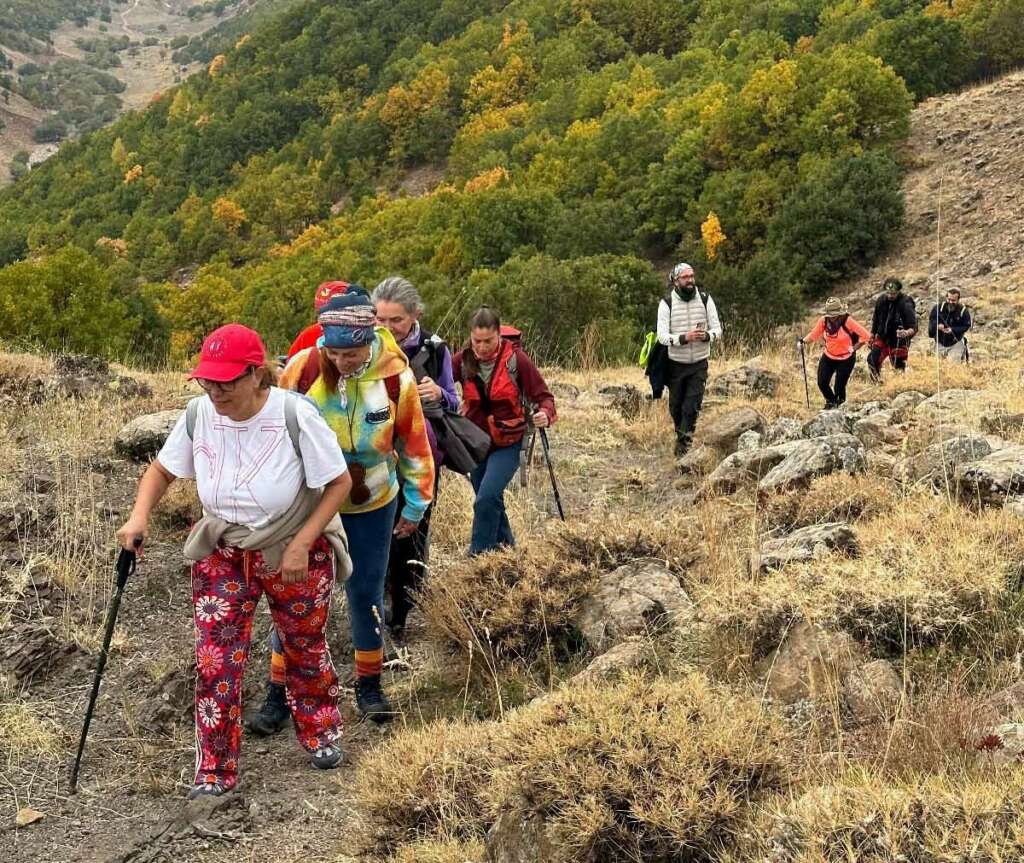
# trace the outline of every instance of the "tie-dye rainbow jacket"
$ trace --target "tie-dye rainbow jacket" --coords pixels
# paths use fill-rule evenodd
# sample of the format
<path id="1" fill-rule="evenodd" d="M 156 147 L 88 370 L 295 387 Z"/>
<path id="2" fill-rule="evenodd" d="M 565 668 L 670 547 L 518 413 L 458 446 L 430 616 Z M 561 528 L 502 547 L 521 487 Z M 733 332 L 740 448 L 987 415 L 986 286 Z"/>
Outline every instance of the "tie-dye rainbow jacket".
<path id="1" fill-rule="evenodd" d="M 400 473 L 405 501 L 401 516 L 416 523 L 421 519 L 431 500 L 434 480 L 434 465 L 414 375 L 403 352 L 386 329 L 376 328 L 369 366 L 358 378 L 346 380 L 344 398 L 328 390 L 322 377 L 317 379 L 306 393 L 318 406 L 323 417 L 335 432 L 348 464 L 356 462 L 363 466 L 371 496 L 365 503 L 357 506 L 348 499 L 339 510 L 343 514 L 366 512 L 385 506 L 398 494 Z M 307 348 L 294 355 L 280 375 L 279 386 L 288 389 L 295 389 L 310 352 L 318 348 Z M 400 391 L 397 405 L 391 402 L 384 379 L 399 375 Z"/>

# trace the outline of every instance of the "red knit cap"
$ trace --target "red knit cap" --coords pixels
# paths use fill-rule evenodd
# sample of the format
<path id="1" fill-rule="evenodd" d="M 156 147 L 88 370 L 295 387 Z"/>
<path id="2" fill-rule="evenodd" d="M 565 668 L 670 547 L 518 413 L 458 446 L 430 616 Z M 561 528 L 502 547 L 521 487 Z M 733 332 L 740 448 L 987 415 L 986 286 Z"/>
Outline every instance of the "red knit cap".
<path id="1" fill-rule="evenodd" d="M 334 297 L 344 294 L 349 289 L 350 284 L 344 281 L 328 281 L 321 284 L 316 290 L 314 298 L 314 305 L 316 312 L 319 312 L 328 301 Z"/>

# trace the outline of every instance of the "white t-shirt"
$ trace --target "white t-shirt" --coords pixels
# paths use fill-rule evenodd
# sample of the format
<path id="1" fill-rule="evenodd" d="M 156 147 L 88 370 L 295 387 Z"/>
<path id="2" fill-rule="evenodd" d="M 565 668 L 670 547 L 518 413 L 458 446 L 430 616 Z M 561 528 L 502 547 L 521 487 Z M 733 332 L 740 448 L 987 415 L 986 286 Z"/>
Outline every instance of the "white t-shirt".
<path id="1" fill-rule="evenodd" d="M 302 459 L 297 455 L 287 431 L 284 410 L 285 398 L 294 398 L 274 386 L 260 412 L 248 420 L 237 422 L 218 414 L 209 398 L 202 396 L 197 413 L 193 439 L 189 441 L 184 411 L 156 458 L 175 477 L 196 478 L 198 495 L 206 513 L 233 523 L 260 528 L 287 511 L 304 484 L 311 488 L 320 488 L 346 471 L 346 464 L 336 436 L 311 402 L 299 398 L 296 413 Z"/>

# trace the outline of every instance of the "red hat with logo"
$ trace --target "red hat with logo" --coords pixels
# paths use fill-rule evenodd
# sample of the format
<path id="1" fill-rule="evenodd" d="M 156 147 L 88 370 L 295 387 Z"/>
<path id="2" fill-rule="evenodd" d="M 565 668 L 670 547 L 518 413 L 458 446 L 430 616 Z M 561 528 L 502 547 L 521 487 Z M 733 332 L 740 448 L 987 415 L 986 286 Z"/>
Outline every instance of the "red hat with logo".
<path id="1" fill-rule="evenodd" d="M 223 326 L 215 330 L 206 337 L 201 348 L 199 364 L 190 373 L 189 378 L 200 378 L 220 382 L 230 381 L 241 376 L 250 367 L 264 365 L 266 356 L 265 347 L 258 333 L 251 329 L 240 324 L 232 323 Z"/>
<path id="2" fill-rule="evenodd" d="M 319 285 L 315 292 L 314 301 L 314 305 L 315 309 L 318 313 L 332 298 L 346 293 L 350 289 L 350 284 L 344 281 L 328 281 Z"/>

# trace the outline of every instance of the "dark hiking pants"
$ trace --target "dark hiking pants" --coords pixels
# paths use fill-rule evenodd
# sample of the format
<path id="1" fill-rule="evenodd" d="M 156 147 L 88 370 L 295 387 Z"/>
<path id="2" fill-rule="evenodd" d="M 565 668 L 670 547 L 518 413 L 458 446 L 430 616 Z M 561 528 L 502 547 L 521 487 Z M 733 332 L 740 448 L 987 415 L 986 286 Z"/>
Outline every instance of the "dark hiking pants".
<path id="1" fill-rule="evenodd" d="M 823 354 L 819 360 L 817 372 L 817 385 L 827 404 L 837 406 L 845 403 L 847 383 L 853 371 L 856 361 L 856 353 L 844 360 L 837 360 Z M 831 383 L 834 376 L 834 385 Z"/>
<path id="2" fill-rule="evenodd" d="M 668 371 L 669 409 L 675 428 L 677 444 L 688 446 L 692 438 L 701 408 L 708 375 L 708 359 L 692 363 L 681 363 L 670 360 Z"/>
<path id="3" fill-rule="evenodd" d="M 421 588 L 426 568 L 424 560 L 430 521 L 434 505 L 433 500 L 413 533 L 406 537 L 393 537 L 389 556 L 387 581 L 391 604 L 391 625 L 397 628 L 404 627 L 409 613 L 414 605 L 414 595 Z M 400 491 L 396 513 L 396 524 L 404 506 L 404 494 Z"/>

